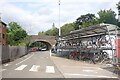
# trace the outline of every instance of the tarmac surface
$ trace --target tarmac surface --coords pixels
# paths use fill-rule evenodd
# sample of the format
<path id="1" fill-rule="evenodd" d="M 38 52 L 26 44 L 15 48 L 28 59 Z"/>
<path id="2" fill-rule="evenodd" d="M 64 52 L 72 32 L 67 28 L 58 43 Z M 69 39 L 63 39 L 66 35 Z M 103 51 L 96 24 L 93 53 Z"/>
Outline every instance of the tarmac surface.
<path id="1" fill-rule="evenodd" d="M 42 51 L 40 52 L 33 52 L 23 57 L 16 60 L 2 65 L 2 70 L 1 68 L 0 72 L 2 72 L 2 78 L 105 78 L 118 79 L 118 75 L 114 74 L 113 72 L 106 69 L 105 70 L 105 66 L 103 67 L 99 65 L 90 64 L 82 61 L 78 61 L 72 60 L 65 58 L 53 56 L 50 56 L 50 52 L 48 51 Z"/>

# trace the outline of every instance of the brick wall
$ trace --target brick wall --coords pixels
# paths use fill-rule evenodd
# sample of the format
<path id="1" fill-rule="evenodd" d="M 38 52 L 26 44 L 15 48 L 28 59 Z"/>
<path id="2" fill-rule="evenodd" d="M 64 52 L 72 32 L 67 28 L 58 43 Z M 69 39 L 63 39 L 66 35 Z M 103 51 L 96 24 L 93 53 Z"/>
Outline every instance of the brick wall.
<path id="1" fill-rule="evenodd" d="M 5 45 L 6 45 L 6 24 L 2 22 L 0 22 L 0 44 Z"/>

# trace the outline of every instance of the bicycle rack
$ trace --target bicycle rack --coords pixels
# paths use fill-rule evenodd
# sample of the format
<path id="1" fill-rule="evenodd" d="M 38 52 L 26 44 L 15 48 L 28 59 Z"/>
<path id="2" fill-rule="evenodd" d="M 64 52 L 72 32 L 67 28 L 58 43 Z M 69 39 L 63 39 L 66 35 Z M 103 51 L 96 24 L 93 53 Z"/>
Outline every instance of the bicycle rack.
<path id="1" fill-rule="evenodd" d="M 60 36 L 61 39 L 59 41 L 59 38 L 57 42 L 62 43 L 60 44 L 64 43 L 64 47 L 66 47 L 62 50 L 66 49 L 70 50 L 68 51 L 69 53 L 72 49 L 74 52 L 75 47 L 81 55 L 81 53 L 87 53 L 89 53 L 87 52 L 95 54 L 96 53 L 105 52 L 105 51 L 109 54 L 109 58 L 113 59 L 112 60 L 112 63 L 116 63 L 116 60 L 114 55 L 120 55 L 120 53 L 116 52 L 118 53 L 114 52 L 119 48 L 118 45 L 119 47 L 118 43 L 119 41 L 120 35 L 120 28 L 115 25 L 109 24 L 97 24 L 99 25 L 94 25 L 84 29 L 74 30 L 76 31 L 71 31 L 70 33 Z M 117 42 L 116 42 L 117 46 L 116 47 L 114 43 L 116 39 L 117 40 L 118 40 L 118 42 Z M 102 59 L 101 64 L 104 63 L 105 59 L 104 57 L 103 60 Z M 120 56 L 117 56 L 117 58 L 120 58 Z M 69 55 L 68 53 L 67 55 Z M 119 59 L 118 60 L 119 62 Z"/>

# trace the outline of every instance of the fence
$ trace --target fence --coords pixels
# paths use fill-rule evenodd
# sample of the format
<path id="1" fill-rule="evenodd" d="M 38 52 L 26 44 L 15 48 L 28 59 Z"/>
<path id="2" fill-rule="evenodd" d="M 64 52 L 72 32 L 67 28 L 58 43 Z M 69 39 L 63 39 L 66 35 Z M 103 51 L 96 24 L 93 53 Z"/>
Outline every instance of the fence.
<path id="1" fill-rule="evenodd" d="M 1 59 L 3 63 L 10 61 L 12 61 L 23 56 L 27 54 L 27 48 L 23 46 L 18 46 L 20 47 L 16 46 L 11 46 L 5 45 L 7 46 L 2 46 L 2 54 L 1 52 L 2 56 L 1 54 Z"/>
<path id="2" fill-rule="evenodd" d="M 1 61 L 2 51 L 2 46 L 0 44 L 0 63 L 1 65 Z"/>

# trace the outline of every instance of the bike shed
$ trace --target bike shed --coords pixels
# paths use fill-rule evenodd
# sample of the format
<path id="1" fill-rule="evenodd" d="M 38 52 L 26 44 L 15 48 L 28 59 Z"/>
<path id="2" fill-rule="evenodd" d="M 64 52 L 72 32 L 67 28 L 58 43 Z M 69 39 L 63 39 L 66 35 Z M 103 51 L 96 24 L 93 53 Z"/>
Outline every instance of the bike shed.
<path id="1" fill-rule="evenodd" d="M 108 56 L 112 59 L 112 63 L 116 63 L 117 62 L 118 64 L 118 60 L 120 62 L 120 34 L 120 28 L 118 26 L 110 24 L 105 24 L 103 23 L 101 24 L 90 26 L 86 28 L 81 29 L 73 31 L 70 32 L 70 33 L 63 35 L 57 39 L 57 44 L 58 42 L 57 49 L 57 54 L 60 55 L 64 56 L 69 55 L 69 51 L 74 51 L 76 50 L 82 52 L 80 51 L 87 52 L 88 50 L 94 53 L 96 52 L 94 51 L 98 51 L 100 50 L 105 51 L 110 55 Z"/>

